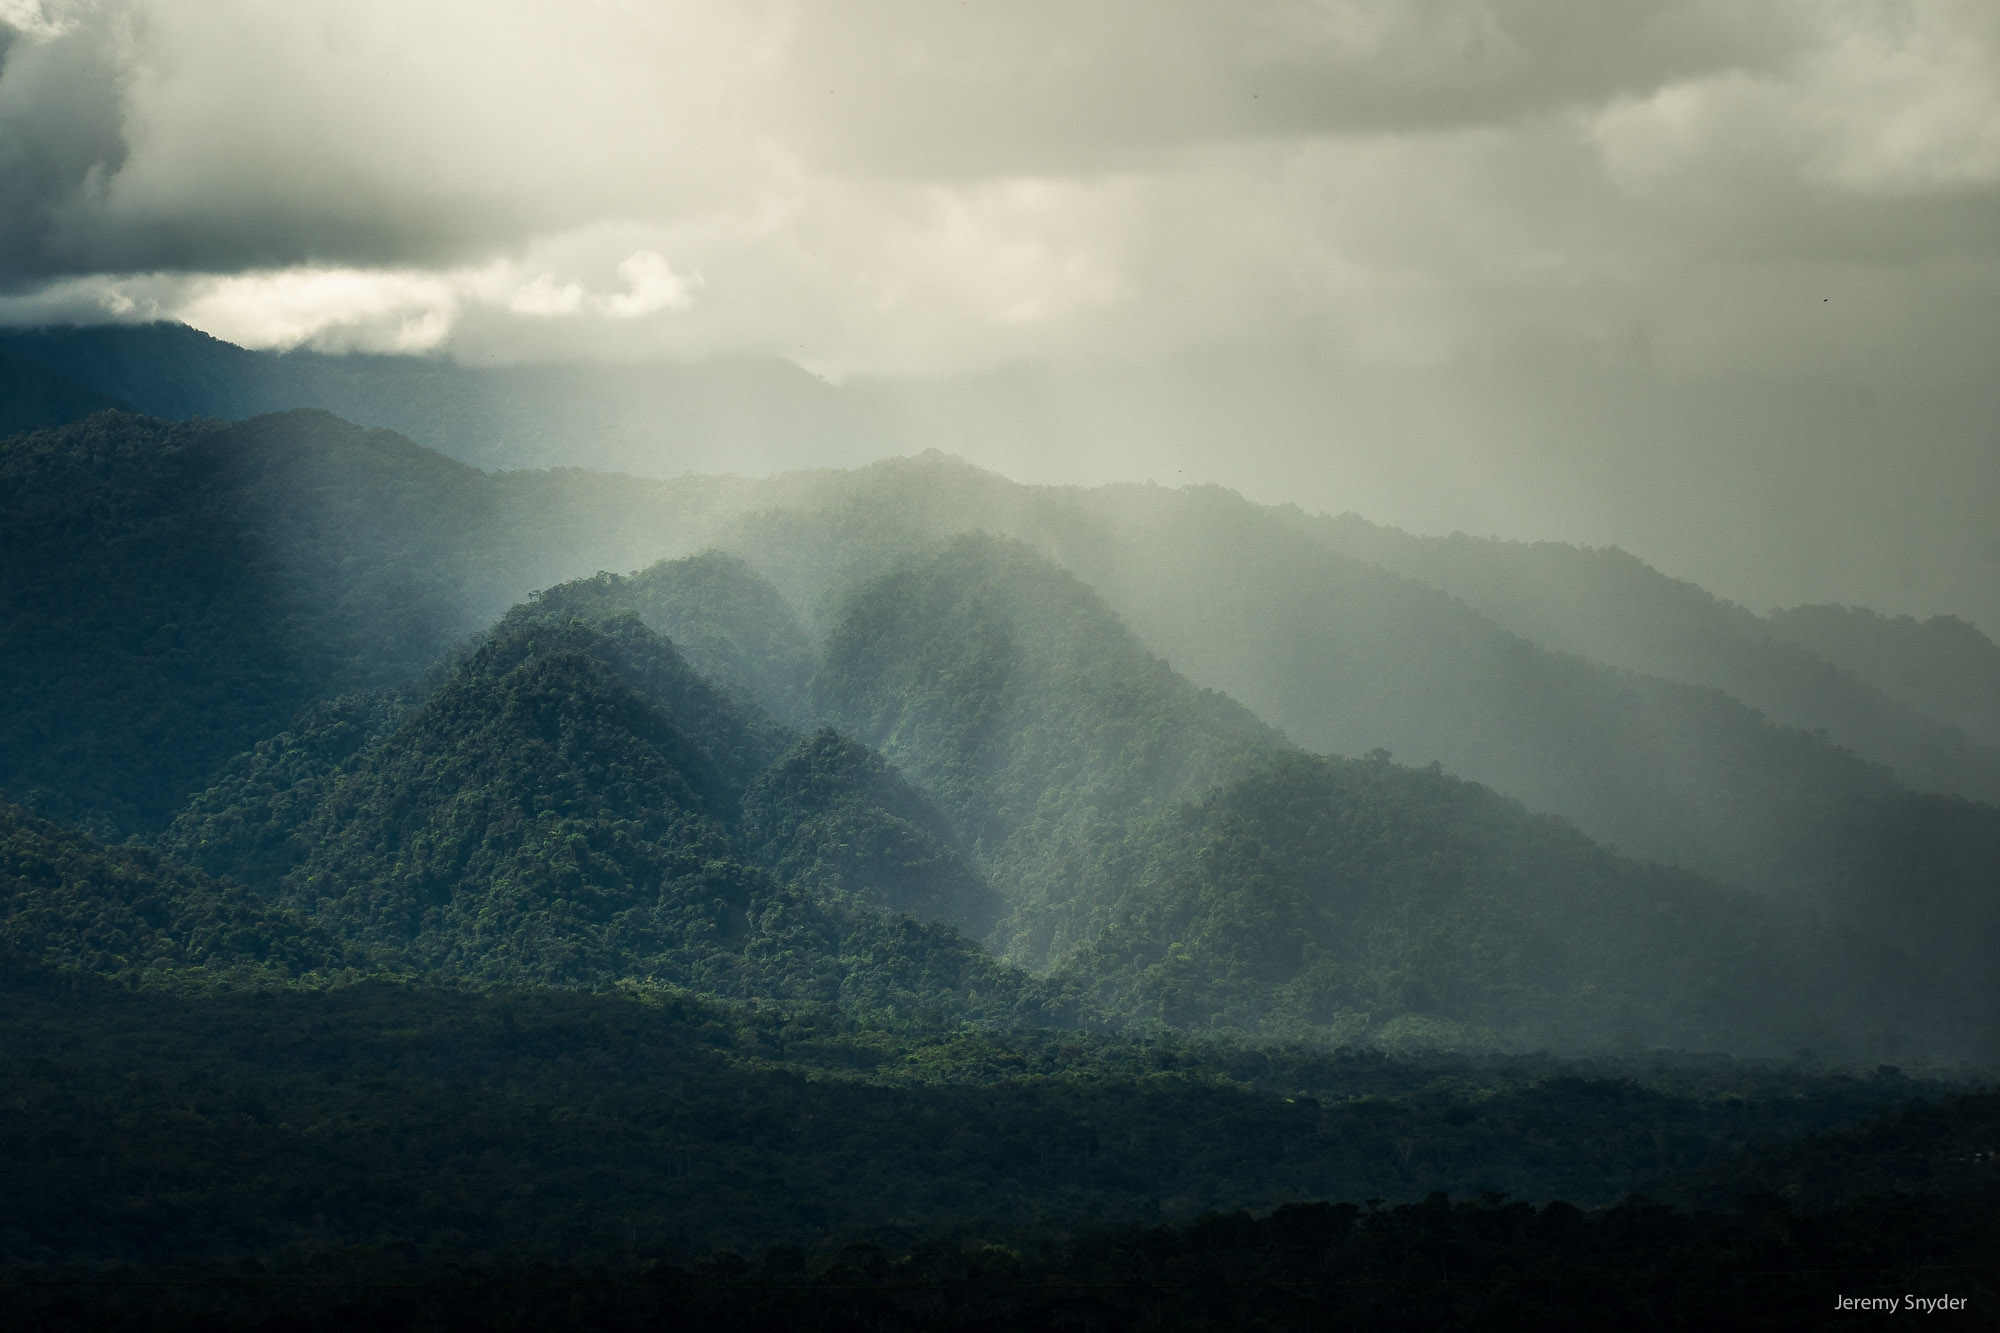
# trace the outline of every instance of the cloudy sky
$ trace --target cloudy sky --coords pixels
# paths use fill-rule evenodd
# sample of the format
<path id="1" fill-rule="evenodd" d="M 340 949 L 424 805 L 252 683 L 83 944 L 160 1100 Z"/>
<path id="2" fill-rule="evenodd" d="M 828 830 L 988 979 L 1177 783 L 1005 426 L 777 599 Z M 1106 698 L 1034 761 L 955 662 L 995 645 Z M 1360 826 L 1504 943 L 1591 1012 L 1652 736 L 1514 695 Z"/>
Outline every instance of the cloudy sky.
<path id="1" fill-rule="evenodd" d="M 1812 598 L 2000 624 L 2000 174 L 2000 6 L 1989 0 L 1357 0 L 821 3 L 600 0 L 0 0 L 0 320 L 180 319 L 243 345 L 438 354 L 482 364 L 556 358 L 785 357 L 856 392 L 896 395 L 913 443 L 938 442 L 1029 480 L 1218 480 L 1259 498 L 1362 513 L 1406 526 L 1619 544 L 1757 608 Z"/>

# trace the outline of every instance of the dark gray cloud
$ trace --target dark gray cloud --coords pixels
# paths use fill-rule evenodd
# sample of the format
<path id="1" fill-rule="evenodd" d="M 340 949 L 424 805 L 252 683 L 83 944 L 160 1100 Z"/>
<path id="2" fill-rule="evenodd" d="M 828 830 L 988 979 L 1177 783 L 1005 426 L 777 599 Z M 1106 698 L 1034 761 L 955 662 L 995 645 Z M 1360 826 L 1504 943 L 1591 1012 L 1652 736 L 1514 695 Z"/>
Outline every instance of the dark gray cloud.
<path id="1" fill-rule="evenodd" d="M 1808 45 L 1813 32 L 1790 8 L 1709 2 L 1541 0 L 1494 4 L 1447 0 L 1250 4 L 1194 0 L 1129 0 L 1081 7 L 1044 0 L 967 8 L 903 1 L 857 7 L 803 6 L 788 58 L 786 92 L 796 134 L 825 160 L 861 170 L 957 177 L 1156 166 L 1189 143 L 1340 133 L 1422 132 L 1506 124 L 1528 115 L 1654 91 L 1667 83 L 1727 70 L 1769 68 Z"/>
<path id="2" fill-rule="evenodd" d="M 0 21 L 0 281 L 14 288 L 50 272 L 75 271 L 73 222 L 92 208 L 94 197 L 127 160 L 121 68 L 111 31 L 95 26 L 57 40 L 42 40 Z"/>
<path id="3" fill-rule="evenodd" d="M 38 32 L 15 29 L 0 77 L 0 152 L 6 172 L 0 279 L 11 283 L 68 275 L 174 271 L 224 273 L 289 265 L 442 266 L 488 258 L 535 236 L 617 217 L 643 217 L 728 196 L 743 130 L 714 105 L 716 87 L 755 61 L 701 63 L 675 36 L 743 46 L 726 14 L 678 32 L 671 12 L 604 7 L 564 14 L 526 3 L 393 5 L 312 0 L 277 7 L 240 0 L 50 0 Z"/>

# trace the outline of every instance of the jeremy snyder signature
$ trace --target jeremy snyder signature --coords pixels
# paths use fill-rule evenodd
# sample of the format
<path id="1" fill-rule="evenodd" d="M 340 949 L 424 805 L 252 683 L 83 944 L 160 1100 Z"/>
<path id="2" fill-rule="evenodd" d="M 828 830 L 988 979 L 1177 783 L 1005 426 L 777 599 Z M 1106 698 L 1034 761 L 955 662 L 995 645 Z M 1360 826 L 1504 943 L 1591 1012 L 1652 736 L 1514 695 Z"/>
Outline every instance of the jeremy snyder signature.
<path id="1" fill-rule="evenodd" d="M 1947 1296 L 1930 1298 L 1907 1294 L 1899 1298 L 1894 1296 L 1857 1298 L 1845 1296 L 1837 1296 L 1836 1311 L 1898 1311 L 1932 1313 L 1947 1310 L 1960 1310 L 1967 1307 L 1968 1298 Z"/>

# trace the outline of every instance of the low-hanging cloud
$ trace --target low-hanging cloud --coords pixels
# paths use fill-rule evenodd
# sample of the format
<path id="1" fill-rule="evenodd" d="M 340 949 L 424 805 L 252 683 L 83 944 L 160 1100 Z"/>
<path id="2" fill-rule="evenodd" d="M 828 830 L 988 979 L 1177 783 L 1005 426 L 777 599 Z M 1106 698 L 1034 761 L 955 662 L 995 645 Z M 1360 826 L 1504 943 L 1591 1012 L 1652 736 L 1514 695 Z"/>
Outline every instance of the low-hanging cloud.
<path id="1" fill-rule="evenodd" d="M 1664 556 L 1688 525 L 1658 497 L 1729 493 L 1741 522 L 1786 527 L 1797 568 L 1921 568 L 1980 548 L 1975 519 L 1854 539 L 1886 486 L 1902 514 L 2000 508 L 1983 392 L 2000 334 L 2000 9 L 1987 0 L 1333 0 L 803 4 L 802 0 L 601 0 L 565 6 L 504 0 L 0 0 L 0 321 L 178 317 L 248 345 L 441 353 L 486 363 L 554 358 L 784 356 L 835 379 L 940 383 L 1039 366 L 1077 420 L 1035 456 L 1077 475 L 1142 475 L 1177 422 L 1200 422 L 1217 447 L 1182 438 L 1173 471 L 1408 521 L 1605 539 L 1644 530 Z M 1820 413 L 1838 410 L 1844 457 L 1877 491 L 1831 494 Z M 1855 402 L 1905 405 L 1880 447 Z M 1680 566 L 1709 578 L 1721 528 L 1712 523 Z M 1168 400 L 1177 409 L 1145 429 L 1115 427 Z M 1736 404 L 1698 426 L 1686 405 Z"/>

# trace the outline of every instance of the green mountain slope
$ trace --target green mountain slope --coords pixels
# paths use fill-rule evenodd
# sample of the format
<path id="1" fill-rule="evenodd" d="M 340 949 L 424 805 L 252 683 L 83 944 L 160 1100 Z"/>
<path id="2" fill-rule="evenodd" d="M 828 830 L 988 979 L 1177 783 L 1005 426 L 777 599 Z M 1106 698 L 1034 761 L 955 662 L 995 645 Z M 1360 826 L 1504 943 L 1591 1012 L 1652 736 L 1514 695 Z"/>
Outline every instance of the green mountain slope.
<path id="1" fill-rule="evenodd" d="M 1940 940 L 1994 937 L 1975 903 L 1922 920 L 1916 895 L 1899 902 L 1779 902 L 1612 855 L 1567 825 L 1440 772 L 1300 755 L 1227 700 L 1198 690 L 1146 653 L 1092 592 L 1017 542 L 970 535 L 904 561 L 852 594 L 834 625 L 810 697 L 830 718 L 877 745 L 950 813 L 1011 909 L 994 940 L 1010 958 L 1055 971 L 1119 1020 L 1268 1036 L 1592 1049 L 1668 1045 L 1766 1051 L 1925 1052 L 1944 1059 L 1990 1049 L 1985 969 L 1955 944 L 1947 960 L 1934 951 Z M 1826 850 L 1856 867 L 1857 882 L 1894 883 L 1899 872 L 1946 886 L 1925 900 L 1935 909 L 1963 889 L 1969 866 L 1942 877 L 1915 866 L 1862 868 L 1854 845 L 1876 845 L 1882 833 L 1856 826 L 1852 844 Z M 1869 942 L 1824 921 L 1834 910 L 1877 923 Z M 1938 846 L 1969 846 L 1971 829 L 1943 830 Z M 1924 948 L 1945 965 L 1934 972 L 1912 960 Z"/>
<path id="2" fill-rule="evenodd" d="M 731 798 L 723 761 L 637 691 L 606 658 L 616 653 L 635 674 L 661 661 L 633 663 L 617 642 L 576 627 L 549 624 L 498 636 L 336 784 L 293 836 L 306 854 L 286 879 L 287 896 L 343 935 L 405 949 L 420 966 L 474 975 L 550 981 L 610 980 L 627 972 L 634 960 L 691 947 L 689 941 L 739 929 L 754 886 L 720 867 L 729 849 L 720 816 Z"/>
<path id="3" fill-rule="evenodd" d="M 482 476 L 405 442 L 309 413 L 222 428 L 109 416 L 5 445 L 13 489 L 7 593 L 5 787 L 48 810 L 130 827 L 158 826 L 186 791 L 199 791 L 170 844 L 210 870 L 293 895 L 315 874 L 342 930 L 427 968 L 600 983 L 650 960 L 711 987 L 756 931 L 729 937 L 767 887 L 817 911 L 795 985 L 825 997 L 854 911 L 908 910 L 980 932 L 1021 964 L 1050 968 L 1093 942 L 1151 854 L 1144 827 L 1284 741 L 1229 698 L 1203 692 L 1147 651 L 1162 647 L 1199 678 L 1233 680 L 1308 746 L 1429 757 L 1577 821 L 1586 834 L 1788 898 L 1973 978 L 2000 934 L 1990 884 L 1995 817 L 1987 806 L 1903 792 L 1888 773 L 1801 731 L 1774 726 L 1722 693 L 1618 672 L 1534 647 L 1431 588 L 1325 549 L 1293 524 L 1217 491 L 1026 489 L 940 458 L 755 484 L 695 481 L 652 489 L 579 474 Z M 738 549 L 560 587 L 511 615 L 482 668 L 396 695 L 522 579 L 602 553 L 719 534 Z M 908 786 L 886 787 L 866 753 L 808 745 L 764 787 L 753 837 L 746 794 L 797 736 L 758 715 L 758 698 L 880 751 Z M 582 617 L 574 653 L 530 652 L 502 670 L 492 652 Z M 1311 1013 L 1438 1016 L 1419 996 L 1378 1012 L 1365 985 Z M 681 634 L 724 686 L 709 684 L 626 614 Z M 714 911 L 696 910 L 691 863 L 731 866 Z M 642 776 L 631 795 L 596 792 L 615 762 Z M 527 827 L 546 807 L 575 814 L 554 841 Z M 1982 980 L 1963 1003 L 1975 1022 L 1995 1008 Z M 1023 540 L 939 532 L 986 522 Z M 1106 992 L 1158 1013 L 1125 979 Z M 686 910 L 689 934 L 649 917 Z M 950 975 L 991 965 L 961 952 Z M 604 880 L 601 901 L 563 890 Z"/>
<path id="4" fill-rule="evenodd" d="M 802 739 L 760 775 L 742 799 L 741 836 L 745 849 L 780 879 L 836 900 L 859 898 L 923 920 L 945 920 L 976 938 L 986 936 L 998 922 L 1003 899 L 958 850 L 956 834 L 940 811 L 876 753 L 828 728 Z"/>
<path id="5" fill-rule="evenodd" d="M 788 882 L 802 876 L 812 892 L 862 900 L 983 935 L 993 924 L 999 899 L 958 850 L 958 834 L 934 804 L 868 748 L 823 727 L 816 735 L 801 738 L 750 780 L 750 767 L 738 768 L 732 788 L 742 845 L 762 864 Z M 674 707 L 681 716 L 741 719 L 757 731 L 756 764 L 772 757 L 790 735 L 766 719 L 766 708 L 806 715 L 805 689 L 819 657 L 789 604 L 774 587 L 737 559 L 712 552 L 655 565 L 628 578 L 605 574 L 548 589 L 508 616 L 508 623 L 579 618 L 628 633 L 634 618 L 672 641 L 673 650 L 723 688 L 723 695 L 682 698 Z"/>
<path id="6" fill-rule="evenodd" d="M 487 476 L 388 433 L 364 431 L 321 413 L 290 413 L 229 426 L 103 414 L 55 431 L 0 442 L 0 792 L 52 815 L 122 832 L 156 830 L 189 795 L 212 782 L 226 760 L 279 730 L 315 701 L 407 681 L 536 588 L 600 569 L 648 563 L 684 505 L 714 500 L 698 486 L 676 500 L 656 485 L 570 472 Z"/>
<path id="7" fill-rule="evenodd" d="M 1064 963 L 1105 1010 L 1180 1026 L 1272 1035 L 1334 1033 L 1344 1038 L 1561 1049 L 1673 1047 L 1787 1053 L 1803 1048 L 1855 1056 L 1898 1050 L 1944 1058 L 1992 1054 L 1990 1033 L 1962 980 L 1977 970 L 1918 967 L 1910 954 L 1825 928 L 1811 913 L 1607 853 L 1564 822 L 1529 812 L 1475 784 L 1387 762 L 1285 754 L 1177 809 L 1142 835 L 1090 918 L 1100 933 Z"/>
<path id="8" fill-rule="evenodd" d="M 94 816 L 117 828 L 156 825 L 224 759 L 271 733 L 316 698 L 399 680 L 418 671 L 476 623 L 465 616 L 463 567 L 446 556 L 478 474 L 402 442 L 364 435 L 329 418 L 293 419 L 220 430 L 105 413 L 63 430 L 0 443 L 0 569 L 0 787 L 66 818 Z"/>

